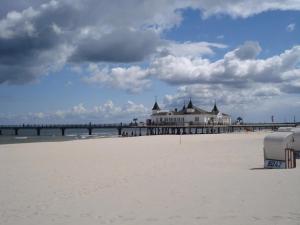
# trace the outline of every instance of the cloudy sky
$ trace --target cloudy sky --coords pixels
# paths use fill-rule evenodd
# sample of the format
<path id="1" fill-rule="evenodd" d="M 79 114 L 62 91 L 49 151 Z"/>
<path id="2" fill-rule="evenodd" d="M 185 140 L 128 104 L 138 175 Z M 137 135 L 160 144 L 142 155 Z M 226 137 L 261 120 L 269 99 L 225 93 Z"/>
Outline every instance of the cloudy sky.
<path id="1" fill-rule="evenodd" d="M 21 0 L 17 1 L 1 0 L 0 5 L 0 123 L 33 123 L 110 122 L 129 121 L 136 116 L 142 120 L 148 116 L 157 95 L 159 105 L 163 108 L 170 109 L 181 106 L 190 98 L 201 108 L 211 110 L 215 99 L 221 111 L 231 114 L 233 118 L 241 116 L 247 121 L 270 121 L 271 115 L 275 115 L 275 121 L 288 122 L 295 118 L 300 121 L 300 1 L 294 0 L 224 0 L 123 0 Z"/>

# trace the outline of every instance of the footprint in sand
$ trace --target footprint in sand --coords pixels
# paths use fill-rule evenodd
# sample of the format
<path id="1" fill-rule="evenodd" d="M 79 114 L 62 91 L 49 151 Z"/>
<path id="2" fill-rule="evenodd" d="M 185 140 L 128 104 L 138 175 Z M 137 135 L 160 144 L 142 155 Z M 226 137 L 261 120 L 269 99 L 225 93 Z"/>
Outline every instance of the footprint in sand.
<path id="1" fill-rule="evenodd" d="M 182 218 L 180 216 L 176 215 L 175 216 L 171 216 L 167 218 L 171 220 L 173 219 L 177 219 Z"/>
<path id="2" fill-rule="evenodd" d="M 208 219 L 208 217 L 204 216 L 198 216 L 194 218 L 198 220 Z"/>
<path id="3" fill-rule="evenodd" d="M 157 222 L 159 220 L 156 218 L 147 218 L 146 221 L 149 222 Z"/>
<path id="4" fill-rule="evenodd" d="M 261 220 L 261 218 L 254 216 L 251 217 L 256 221 Z"/>

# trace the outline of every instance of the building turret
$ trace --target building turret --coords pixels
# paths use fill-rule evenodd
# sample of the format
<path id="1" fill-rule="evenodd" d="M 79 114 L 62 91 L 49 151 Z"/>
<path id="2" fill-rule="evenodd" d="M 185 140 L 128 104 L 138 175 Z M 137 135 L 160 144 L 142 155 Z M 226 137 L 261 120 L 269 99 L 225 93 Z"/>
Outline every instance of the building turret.
<path id="1" fill-rule="evenodd" d="M 183 112 L 184 113 L 186 109 L 185 100 L 184 103 L 182 110 L 181 108 L 181 112 Z"/>
<path id="2" fill-rule="evenodd" d="M 160 106 L 159 108 L 158 104 L 156 100 L 155 103 L 152 109 L 152 114 L 155 114 L 159 112 L 160 110 Z"/>
<path id="3" fill-rule="evenodd" d="M 187 110 L 187 113 L 191 113 L 195 112 L 195 110 L 193 104 L 191 100 L 191 97 L 190 100 L 188 104 L 187 108 L 186 112 Z"/>
<path id="4" fill-rule="evenodd" d="M 219 112 L 218 107 L 217 109 L 216 100 L 213 108 L 212 111 L 213 114 L 217 115 Z"/>

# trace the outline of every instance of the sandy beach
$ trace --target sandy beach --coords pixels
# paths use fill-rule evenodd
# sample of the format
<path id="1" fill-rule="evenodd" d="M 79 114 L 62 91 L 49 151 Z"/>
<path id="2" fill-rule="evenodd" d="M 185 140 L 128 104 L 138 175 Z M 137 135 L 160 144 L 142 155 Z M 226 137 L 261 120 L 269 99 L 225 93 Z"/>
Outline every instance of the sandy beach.
<path id="1" fill-rule="evenodd" d="M 109 138 L 59 142 L 52 142 L 0 145 L 0 225 L 70 224 L 74 225 L 93 224 L 137 225 L 156 224 L 162 225 L 205 224 L 239 225 L 254 224 L 300 224 L 300 161 L 297 168 L 288 170 L 263 170 L 263 139 L 266 133 L 258 132 L 256 133 L 243 133 L 196 135 L 182 136 L 180 141 L 180 136 L 149 136 L 129 138 Z"/>

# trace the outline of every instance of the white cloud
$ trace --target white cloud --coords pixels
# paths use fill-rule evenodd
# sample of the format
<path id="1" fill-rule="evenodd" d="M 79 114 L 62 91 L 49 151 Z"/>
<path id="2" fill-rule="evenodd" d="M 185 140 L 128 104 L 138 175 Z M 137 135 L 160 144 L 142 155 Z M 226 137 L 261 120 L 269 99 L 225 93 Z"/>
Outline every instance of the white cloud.
<path id="1" fill-rule="evenodd" d="M 158 54 L 153 55 L 152 60 L 151 66 L 147 68 L 143 68 L 139 66 L 119 67 L 121 66 L 113 67 L 106 67 L 101 64 L 96 64 L 94 63 L 90 64 L 86 72 L 90 75 L 83 77 L 84 81 L 90 84 L 106 85 L 126 91 L 130 93 L 138 93 L 147 89 L 151 86 L 151 82 L 150 77 L 158 72 L 156 64 L 162 63 L 161 60 L 166 60 L 170 57 L 178 58 L 178 62 L 173 62 L 178 66 L 182 64 L 182 69 L 189 69 L 189 66 L 183 65 L 185 62 L 184 57 L 195 58 L 205 55 L 210 55 L 214 54 L 213 48 L 222 49 L 227 47 L 226 45 L 218 43 L 200 42 L 186 42 L 182 43 L 169 41 L 165 41 L 163 46 L 157 49 Z M 171 76 L 173 76 L 180 72 L 177 67 L 175 71 L 169 71 L 173 64 L 167 65 L 169 66 L 162 65 L 166 71 Z"/>
<path id="2" fill-rule="evenodd" d="M 193 6 L 196 8 L 202 9 L 204 13 L 204 17 L 206 17 L 218 14 L 224 14 L 229 15 L 234 18 L 238 17 L 242 17 L 244 18 L 264 12 L 268 11 L 279 10 L 300 10 L 300 5 L 299 1 L 295 0 L 265 0 L 267 1 L 254 0 L 250 1 L 246 0 L 229 0 L 225 1 L 221 0 L 217 0 L 213 1 L 209 0 L 201 0 L 199 1 L 192 1 Z"/>
<path id="3" fill-rule="evenodd" d="M 63 33 L 62 29 L 57 25 L 57 24 L 53 23 L 52 26 L 53 31 L 57 34 L 59 35 Z"/>
<path id="4" fill-rule="evenodd" d="M 101 68 L 95 64 L 91 64 L 89 67 L 90 76 L 83 78 L 84 81 L 91 84 L 109 85 L 109 86 L 123 90 L 124 90 L 130 93 L 136 93 L 146 89 L 150 87 L 151 83 L 149 79 L 149 71 L 138 66 L 132 66 L 128 68 L 117 67 L 113 68 Z"/>
<path id="5" fill-rule="evenodd" d="M 20 12 L 14 11 L 8 12 L 5 18 L 0 20 L 0 38 L 6 38 L 4 39 L 12 38 L 18 35 L 22 34 L 26 34 L 29 36 L 34 36 L 35 34 L 35 28 L 32 22 L 33 18 L 34 19 L 40 14 L 39 11 L 34 10 L 34 9 L 30 7 Z"/>
<path id="6" fill-rule="evenodd" d="M 212 62 L 208 59 L 188 57 L 177 57 L 172 55 L 156 58 L 151 64 L 150 69 L 153 75 L 154 74 L 160 79 L 171 84 L 187 84 L 196 83 L 221 84 L 231 86 L 246 86 L 254 82 L 259 83 L 270 83 L 291 82 L 300 77 L 300 70 L 298 67 L 300 60 L 300 46 L 295 46 L 283 52 L 282 54 L 273 56 L 265 59 L 257 59 L 256 57 L 261 49 L 257 42 L 246 42 L 245 44 L 232 51 L 228 52 L 222 59 Z"/>
<path id="7" fill-rule="evenodd" d="M 260 45 L 256 42 L 249 41 L 235 49 L 226 53 L 222 59 L 214 61 L 198 56 L 188 50 L 180 55 L 175 55 L 176 51 L 173 51 L 174 54 L 160 55 L 154 57 L 150 63 L 149 67 L 143 68 L 137 66 L 133 66 L 126 68 L 119 67 L 111 68 L 101 68 L 94 64 L 90 67 L 91 76 L 84 78 L 86 82 L 93 83 L 98 83 L 102 85 L 107 85 L 131 92 L 136 93 L 141 91 L 150 86 L 150 77 L 155 77 L 167 83 L 176 85 L 197 84 L 219 84 L 234 88 L 246 88 L 254 84 L 272 84 L 284 92 L 288 93 L 294 91 L 298 91 L 297 85 L 291 84 L 300 79 L 300 69 L 298 68 L 300 61 L 300 46 L 295 46 L 290 49 L 286 50 L 282 53 L 265 59 L 258 59 L 257 57 L 261 50 Z M 287 90 L 290 85 L 291 89 Z"/>
<path id="8" fill-rule="evenodd" d="M 84 107 L 82 103 L 81 103 L 77 105 L 72 107 L 72 112 L 75 114 L 83 114 L 87 112 L 86 108 Z"/>
<path id="9" fill-rule="evenodd" d="M 86 123 L 90 122 L 97 123 L 128 122 L 131 122 L 133 118 L 137 118 L 141 121 L 145 121 L 146 118 L 148 118 L 150 112 L 149 109 L 142 104 L 138 104 L 132 101 L 128 101 L 125 105 L 117 105 L 110 100 L 109 100 L 101 105 L 100 105 L 89 108 L 84 107 L 83 103 L 74 106 L 69 109 L 58 110 L 54 112 L 42 112 L 21 114 L 17 115 L 9 114 L 0 114 L 0 123 L 20 124 L 25 123 Z"/>
<path id="10" fill-rule="evenodd" d="M 178 105 L 182 105 L 183 102 L 191 97 L 196 104 L 210 107 L 216 99 L 218 103 L 222 105 L 232 105 L 230 106 L 253 103 L 251 104 L 257 103 L 263 100 L 269 99 L 275 96 L 279 96 L 282 92 L 277 88 L 272 85 L 268 85 L 262 84 L 258 85 L 256 84 L 250 87 L 243 89 L 235 88 L 231 88 L 223 85 L 217 84 L 210 85 L 204 84 L 195 84 L 191 85 L 180 86 L 175 94 L 171 95 L 170 94 L 165 96 L 164 101 L 165 105 L 169 105 L 173 106 Z"/>
<path id="11" fill-rule="evenodd" d="M 242 45 L 238 47 L 238 48 L 231 52 L 226 54 L 227 57 L 235 57 L 241 60 L 249 60 L 254 59 L 258 56 L 261 51 L 261 48 L 258 42 L 248 41 L 247 41 Z"/>
<path id="12" fill-rule="evenodd" d="M 163 55 L 187 56 L 192 57 L 197 57 L 207 55 L 213 55 L 214 53 L 213 49 L 223 49 L 228 47 L 224 44 L 207 42 L 183 42 L 183 43 L 168 41 L 164 46 L 160 47 L 158 51 Z"/>
<path id="13" fill-rule="evenodd" d="M 295 30 L 296 24 L 294 23 L 290 23 L 292 24 L 289 24 L 286 28 L 287 31 L 291 32 Z"/>
<path id="14" fill-rule="evenodd" d="M 19 1 L 1 0 L 0 19 L 0 83 L 21 84 L 33 81 L 50 72 L 48 63 L 56 60 L 58 54 L 64 50 L 73 49 L 63 54 L 67 57 L 59 61 L 60 67 L 71 61 L 79 64 L 92 62 L 96 63 L 105 62 L 124 63 L 141 62 L 148 59 L 163 44 L 162 36 L 166 30 L 180 25 L 182 21 L 182 12 L 187 8 L 200 11 L 204 17 L 223 14 L 233 17 L 246 17 L 270 10 L 300 10 L 300 2 L 293 0 L 270 0 L 266 1 L 230 0 L 226 1 L 216 0 L 201 0 L 197 1 L 191 0 L 184 1 L 180 0 L 163 0 L 141 1 L 132 0 L 120 1 L 102 0 L 100 4 L 98 0 L 76 0 L 44 1 L 42 5 L 38 0 Z M 180 56 L 192 55 L 196 56 L 213 54 L 213 48 L 224 48 L 220 44 L 208 43 L 197 43 L 187 42 L 182 44 L 172 43 L 166 48 L 169 54 Z M 6 66 L 9 60 L 10 66 Z M 43 58 L 44 54 L 48 56 Z"/>

